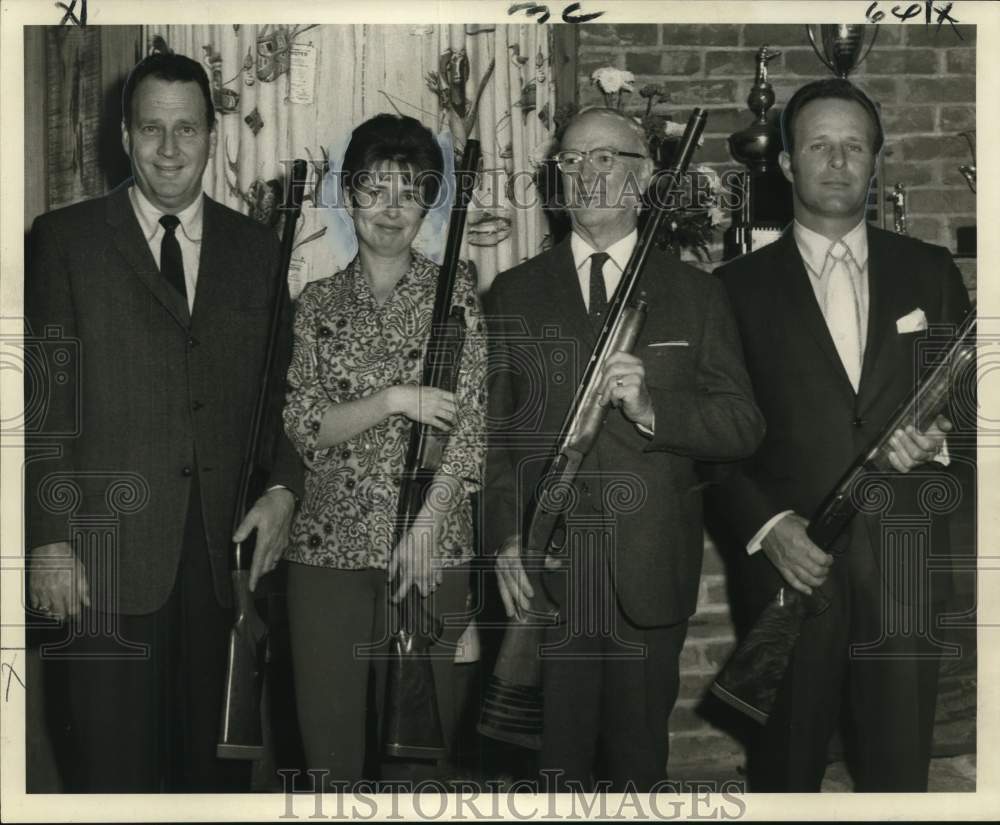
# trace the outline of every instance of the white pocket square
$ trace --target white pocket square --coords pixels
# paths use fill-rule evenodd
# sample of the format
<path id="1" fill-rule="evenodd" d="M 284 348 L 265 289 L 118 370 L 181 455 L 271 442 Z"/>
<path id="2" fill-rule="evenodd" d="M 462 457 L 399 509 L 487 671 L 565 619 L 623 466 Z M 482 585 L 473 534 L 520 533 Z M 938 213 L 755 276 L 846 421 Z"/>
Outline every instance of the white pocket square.
<path id="1" fill-rule="evenodd" d="M 650 348 L 673 347 L 686 347 L 691 346 L 687 340 L 669 340 L 667 341 L 662 341 L 652 342 L 646 345 Z"/>
<path id="2" fill-rule="evenodd" d="M 902 334 L 917 332 L 927 329 L 927 320 L 924 311 L 919 308 L 896 320 L 897 333 Z"/>

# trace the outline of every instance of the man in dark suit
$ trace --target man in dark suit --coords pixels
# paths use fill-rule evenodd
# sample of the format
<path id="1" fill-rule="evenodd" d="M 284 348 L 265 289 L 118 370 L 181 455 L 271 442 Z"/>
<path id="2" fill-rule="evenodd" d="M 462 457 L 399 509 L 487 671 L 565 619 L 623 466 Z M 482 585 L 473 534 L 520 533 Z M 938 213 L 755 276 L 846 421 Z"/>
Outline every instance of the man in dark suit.
<path id="1" fill-rule="evenodd" d="M 544 729 L 540 766 L 589 787 L 592 780 L 610 780 L 612 788 L 649 788 L 666 777 L 668 742 L 667 721 L 678 692 L 678 659 L 697 596 L 703 546 L 701 496 L 694 460 L 749 455 L 762 435 L 762 421 L 751 397 L 735 326 L 720 282 L 654 249 L 647 261 L 640 288 L 650 309 L 634 352 L 611 355 L 601 380 L 608 416 L 594 449 L 586 456 L 574 485 L 575 506 L 567 517 L 568 544 L 579 549 L 545 584 L 560 604 L 561 625 L 547 629 L 543 653 Z M 611 296 L 637 242 L 637 208 L 654 169 L 641 127 L 613 110 L 593 109 L 579 114 L 567 127 L 557 157 L 567 195 L 573 234 L 554 248 L 497 277 L 485 301 L 491 324 L 490 444 L 485 495 L 485 545 L 497 555 L 498 585 L 509 616 L 527 609 L 532 591 L 519 552 L 528 503 L 593 349 Z"/>
<path id="2" fill-rule="evenodd" d="M 935 700 L 939 648 L 933 638 L 935 606 L 946 593 L 950 577 L 928 576 L 924 548 L 935 555 L 947 553 L 947 525 L 931 511 L 947 511 L 958 503 L 933 500 L 943 472 L 941 451 L 952 423 L 940 416 L 924 434 L 911 428 L 894 433 L 890 460 L 895 470 L 866 491 L 855 491 L 865 504 L 831 557 L 811 543 L 805 532 L 807 520 L 856 457 L 870 447 L 897 407 L 912 391 L 922 363 L 928 325 L 959 323 L 970 305 L 960 276 L 947 250 L 869 226 L 865 221 L 867 194 L 884 137 L 875 106 L 862 92 L 845 80 L 830 79 L 805 85 L 794 94 L 783 114 L 781 168 L 793 187 L 794 223 L 778 241 L 719 269 L 733 303 L 756 399 L 768 424 L 760 450 L 725 478 L 718 499 L 742 545 L 739 589 L 755 615 L 784 583 L 806 594 L 819 587 L 833 600 L 830 610 L 806 620 L 786 678 L 753 758 L 752 790 L 819 791 L 825 769 L 827 749 L 844 695 L 848 698 L 857 790 L 902 791 L 926 790 Z"/>
<path id="3" fill-rule="evenodd" d="M 71 745 L 64 778 L 67 790 L 132 792 L 246 790 L 247 765 L 215 758 L 232 603 L 228 556 L 229 543 L 258 531 L 252 582 L 274 567 L 284 546 L 301 478 L 301 465 L 273 416 L 275 448 L 270 487 L 246 515 L 234 538 L 230 533 L 240 471 L 266 349 L 278 254 L 272 231 L 202 195 L 202 176 L 217 141 L 208 79 L 200 65 L 183 56 L 157 54 L 142 60 L 129 75 L 123 95 L 122 139 L 135 177 L 105 197 L 42 215 L 33 226 L 26 284 L 26 313 L 32 329 L 79 342 L 77 381 L 52 396 L 39 443 L 59 443 L 59 456 L 29 463 L 27 506 L 31 607 L 68 623 L 67 667 Z M 290 324 L 285 324 L 278 366 L 282 375 L 290 346 Z M 108 533 L 98 541 L 89 526 L 97 516 Z"/>

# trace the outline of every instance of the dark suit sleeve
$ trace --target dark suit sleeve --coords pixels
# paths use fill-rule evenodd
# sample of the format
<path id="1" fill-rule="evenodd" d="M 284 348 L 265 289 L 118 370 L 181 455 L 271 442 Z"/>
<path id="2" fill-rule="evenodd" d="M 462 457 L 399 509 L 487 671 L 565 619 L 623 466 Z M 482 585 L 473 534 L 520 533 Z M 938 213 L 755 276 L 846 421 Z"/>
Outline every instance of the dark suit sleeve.
<path id="1" fill-rule="evenodd" d="M 764 435 L 764 420 L 753 399 L 750 381 L 745 368 L 739 336 L 726 293 L 717 277 L 705 275 L 708 286 L 696 373 L 696 386 L 689 389 L 673 389 L 649 388 L 655 411 L 655 432 L 646 447 L 646 451 L 666 451 L 698 459 L 721 460 L 742 458 L 753 453 Z"/>
<path id="2" fill-rule="evenodd" d="M 971 306 L 967 290 L 964 284 L 961 273 L 951 256 L 945 253 L 946 257 L 945 265 L 946 271 L 943 283 L 942 310 L 942 319 L 949 323 L 960 324 L 968 312 Z"/>
<path id="3" fill-rule="evenodd" d="M 483 501 L 483 548 L 487 556 L 495 553 L 506 539 L 520 530 L 513 461 L 509 450 L 510 438 L 509 424 L 514 418 L 515 406 L 509 368 L 509 356 L 505 340 L 502 301 L 498 290 L 495 286 L 484 296 L 483 304 L 487 322 L 488 338 L 487 373 L 487 418 L 488 440 Z"/>
<path id="4" fill-rule="evenodd" d="M 275 443 L 274 458 L 268 481 L 268 487 L 279 485 L 289 488 L 298 499 L 302 498 L 304 466 L 301 459 L 285 433 L 281 413 L 286 393 L 287 383 L 286 379 L 292 351 L 293 308 L 290 300 L 286 300 L 279 324 L 274 363 L 272 367 L 270 387 L 273 394 L 268 403 L 271 413 L 268 417 L 269 427 Z M 275 238 L 270 235 L 267 247 L 269 254 L 264 277 L 273 277 L 279 265 L 279 247 Z M 287 279 L 283 279 L 281 287 L 287 290 Z"/>
<path id="5" fill-rule="evenodd" d="M 25 496 L 26 500 L 27 547 L 36 547 L 69 539 L 68 508 L 56 508 L 58 513 L 45 506 L 42 483 L 50 473 L 70 474 L 75 470 L 74 447 L 80 423 L 80 387 L 78 382 L 81 359 L 68 266 L 59 242 L 59 233 L 51 218 L 43 216 L 36 220 L 31 231 L 25 286 L 26 343 L 24 365 L 24 385 L 27 471 Z M 52 359 L 58 350 L 70 355 L 69 369 L 60 368 Z M 41 455 L 51 455 L 51 451 L 58 451 L 57 457 L 38 460 Z M 27 410 L 37 402 L 37 414 L 28 415 Z"/>

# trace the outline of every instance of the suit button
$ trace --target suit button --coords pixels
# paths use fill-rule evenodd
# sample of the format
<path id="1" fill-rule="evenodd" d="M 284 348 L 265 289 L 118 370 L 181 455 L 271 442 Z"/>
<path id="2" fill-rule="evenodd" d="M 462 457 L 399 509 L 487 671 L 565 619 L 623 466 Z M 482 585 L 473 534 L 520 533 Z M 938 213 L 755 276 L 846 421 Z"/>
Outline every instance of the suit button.
<path id="1" fill-rule="evenodd" d="M 198 342 L 193 336 L 189 336 L 186 343 L 189 349 L 197 346 Z"/>
<path id="2" fill-rule="evenodd" d="M 867 423 L 865 419 L 858 417 L 852 421 L 853 426 L 859 428 L 863 426 Z"/>
<path id="3" fill-rule="evenodd" d="M 193 472 L 192 468 L 189 466 L 184 466 L 181 471 L 181 476 L 188 477 L 192 476 Z"/>

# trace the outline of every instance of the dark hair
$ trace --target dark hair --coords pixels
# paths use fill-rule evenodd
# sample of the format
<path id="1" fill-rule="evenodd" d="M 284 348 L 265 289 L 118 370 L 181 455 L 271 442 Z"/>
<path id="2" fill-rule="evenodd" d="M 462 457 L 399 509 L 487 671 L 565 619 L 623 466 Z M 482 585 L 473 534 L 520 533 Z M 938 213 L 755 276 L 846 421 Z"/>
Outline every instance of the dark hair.
<path id="1" fill-rule="evenodd" d="M 354 202 L 355 184 L 362 180 L 364 175 L 382 163 L 392 162 L 411 168 L 414 182 L 419 184 L 423 207 L 427 209 L 437 198 L 444 169 L 442 152 L 431 131 L 412 117 L 383 113 L 372 117 L 355 128 L 345 154 L 342 170 L 342 186 Z"/>
<path id="2" fill-rule="evenodd" d="M 837 99 L 856 102 L 863 107 L 871 119 L 875 130 L 873 153 L 878 156 L 884 141 L 884 133 L 877 107 L 871 99 L 859 88 L 845 79 L 837 78 L 826 78 L 803 85 L 792 96 L 781 115 L 781 129 L 784 148 L 790 155 L 794 148 L 794 123 L 803 108 L 812 101 L 823 99 Z"/>
<path id="3" fill-rule="evenodd" d="M 128 76 L 124 85 L 122 97 L 122 110 L 123 120 L 127 127 L 131 126 L 132 103 L 135 92 L 143 79 L 151 77 L 170 82 L 196 82 L 201 90 L 205 102 L 207 127 L 211 130 L 215 123 L 215 111 L 212 101 L 210 85 L 206 71 L 200 64 L 190 58 L 178 54 L 157 52 L 146 57 L 133 67 Z"/>

